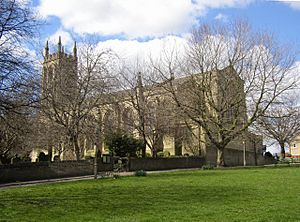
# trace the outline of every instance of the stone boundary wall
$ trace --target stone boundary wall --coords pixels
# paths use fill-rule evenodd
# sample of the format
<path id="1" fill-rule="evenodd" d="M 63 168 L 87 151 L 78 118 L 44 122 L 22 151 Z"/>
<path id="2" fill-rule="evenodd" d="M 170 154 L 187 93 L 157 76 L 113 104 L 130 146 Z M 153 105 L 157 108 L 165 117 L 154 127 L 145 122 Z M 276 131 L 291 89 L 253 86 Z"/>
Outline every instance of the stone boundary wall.
<path id="1" fill-rule="evenodd" d="M 71 161 L 49 162 L 39 162 L 33 163 L 29 162 L 19 163 L 8 165 L 0 165 L 0 183 L 14 182 L 19 181 L 26 181 L 47 179 L 68 177 L 89 175 L 93 175 L 93 160 L 83 160 L 79 161 Z M 103 164 L 102 162 L 98 162 L 98 171 L 108 171 L 113 169 L 112 164 Z"/>
<path id="2" fill-rule="evenodd" d="M 0 183 L 14 182 L 19 181 L 25 181 L 58 178 L 78 176 L 91 175 L 93 174 L 93 167 L 94 163 L 93 160 L 83 160 L 79 161 L 72 161 L 50 162 L 39 162 L 33 163 L 29 162 L 19 163 L 8 165 L 0 165 Z M 207 153 L 207 158 L 193 156 L 185 157 L 151 158 L 130 158 L 128 163 L 127 170 L 131 171 L 142 170 L 164 170 L 173 169 L 196 168 L 201 168 L 203 165 L 208 164 L 215 165 L 216 159 L 216 152 L 210 151 L 212 152 Z M 225 162 L 227 166 L 243 166 L 243 152 L 241 151 L 227 149 L 225 153 Z M 98 162 L 98 172 L 105 171 L 113 171 L 113 159 L 108 163 Z M 254 165 L 254 161 L 253 152 L 247 152 L 247 166 Z M 258 165 L 271 164 L 274 160 L 267 160 L 258 155 Z"/>
<path id="3" fill-rule="evenodd" d="M 157 158 L 131 158 L 129 162 L 129 171 L 144 170 L 165 170 L 172 169 L 193 168 L 201 168 L 205 163 L 205 159 L 202 157 L 190 156 L 192 157 L 179 157 Z"/>
<path id="4" fill-rule="evenodd" d="M 224 154 L 225 162 L 226 166 L 243 166 L 244 162 L 244 155 L 243 150 L 238 150 L 234 149 L 226 148 L 224 152 Z M 217 152 L 216 148 L 210 147 L 206 155 L 206 162 L 207 164 L 216 165 L 216 162 Z M 271 164 L 275 163 L 275 160 L 270 159 L 263 157 L 261 153 L 256 153 L 257 163 L 257 165 L 262 165 Z M 254 152 L 248 151 L 246 151 L 246 165 L 249 166 L 254 166 L 255 164 L 255 157 Z"/>

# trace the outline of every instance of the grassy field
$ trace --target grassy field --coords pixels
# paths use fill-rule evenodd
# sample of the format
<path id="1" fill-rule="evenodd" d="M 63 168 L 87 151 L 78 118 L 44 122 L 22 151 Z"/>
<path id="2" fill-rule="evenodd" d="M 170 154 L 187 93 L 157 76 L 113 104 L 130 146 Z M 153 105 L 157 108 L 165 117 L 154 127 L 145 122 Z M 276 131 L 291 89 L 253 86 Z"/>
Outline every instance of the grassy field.
<path id="1" fill-rule="evenodd" d="M 197 171 L 185 171 L 169 173 L 153 174 L 143 177 L 125 177 L 117 179 L 104 179 L 41 185 L 19 188 L 4 189 L 0 190 L 0 221 L 94 221 L 300 221 L 300 168 L 286 168 L 225 170 Z"/>

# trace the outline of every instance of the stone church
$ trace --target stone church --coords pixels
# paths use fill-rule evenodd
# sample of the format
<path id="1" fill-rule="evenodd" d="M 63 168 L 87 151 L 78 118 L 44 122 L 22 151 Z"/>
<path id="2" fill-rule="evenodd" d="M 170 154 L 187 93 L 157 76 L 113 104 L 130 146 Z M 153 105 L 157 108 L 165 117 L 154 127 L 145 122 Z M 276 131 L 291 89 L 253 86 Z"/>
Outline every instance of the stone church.
<path id="1" fill-rule="evenodd" d="M 192 102 L 193 98 L 189 95 L 185 94 L 191 82 L 191 77 L 172 78 L 150 86 L 143 84 L 142 77 L 142 73 L 137 74 L 136 87 L 131 89 L 118 91 L 114 93 L 111 102 L 99 107 L 100 112 L 96 114 L 99 121 L 101 132 L 101 144 L 98 148 L 103 154 L 108 152 L 104 141 L 104 136 L 117 129 L 124 133 L 132 135 L 137 138 L 144 136 L 147 142 L 147 147 L 146 151 L 148 156 L 160 154 L 162 156 L 188 156 L 195 155 L 205 157 L 207 162 L 212 164 L 216 164 L 216 149 L 211 144 L 204 130 L 200 127 L 184 117 L 172 100 L 172 94 L 169 88 L 171 80 L 171 85 L 180 92 L 182 97 L 186 98 L 186 102 Z M 42 91 L 43 97 L 46 97 L 47 91 L 52 91 L 58 102 L 66 97 L 71 98 L 76 94 L 77 66 L 78 61 L 76 43 L 75 43 L 72 54 L 66 54 L 59 38 L 57 52 L 50 54 L 48 44 L 46 42 L 43 66 Z M 246 136 L 240 137 L 229 143 L 225 151 L 225 161 L 227 165 L 242 165 L 245 158 L 248 164 L 255 164 L 261 155 L 262 143 L 262 137 L 246 132 Z M 61 160 L 72 159 L 72 152 L 63 150 L 63 144 L 51 144 L 51 148 L 47 150 L 52 153 L 52 160 L 57 154 Z M 95 141 L 89 140 L 87 134 L 80 144 L 82 147 L 84 156 L 94 156 L 95 152 Z M 212 76 L 217 78 L 228 75 L 234 76 L 234 70 L 226 68 L 223 70 L 211 72 Z M 246 107 L 240 114 L 240 119 L 246 118 Z M 218 90 L 218 85 L 215 86 L 216 97 L 219 97 Z M 234 77 L 240 87 L 243 82 Z M 59 145 L 60 147 L 61 152 L 57 152 Z M 216 84 L 224 84 L 224 82 L 219 82 Z M 35 155 L 40 151 L 36 150 Z M 238 89 L 243 89 L 243 86 Z"/>

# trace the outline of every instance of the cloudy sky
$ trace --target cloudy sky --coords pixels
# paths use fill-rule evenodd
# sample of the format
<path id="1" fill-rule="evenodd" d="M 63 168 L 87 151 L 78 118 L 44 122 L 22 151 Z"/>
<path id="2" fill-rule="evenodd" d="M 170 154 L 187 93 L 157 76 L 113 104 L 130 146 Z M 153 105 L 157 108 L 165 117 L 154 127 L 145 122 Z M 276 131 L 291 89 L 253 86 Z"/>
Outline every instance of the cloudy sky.
<path id="1" fill-rule="evenodd" d="M 135 56 L 141 54 L 156 53 L 162 45 L 169 41 L 181 44 L 185 39 L 192 27 L 202 22 L 208 22 L 217 21 L 224 23 L 236 18 L 246 18 L 255 28 L 267 30 L 274 33 L 278 37 L 280 41 L 298 44 L 300 43 L 300 1 L 282 1 L 228 0 L 33 0 L 32 4 L 42 17 L 46 19 L 47 23 L 43 28 L 41 35 L 43 41 L 49 40 L 56 44 L 59 34 L 62 38 L 63 44 L 70 49 L 75 39 L 77 41 L 83 37 L 92 36 L 98 40 L 100 45 L 111 48 L 126 56 Z"/>

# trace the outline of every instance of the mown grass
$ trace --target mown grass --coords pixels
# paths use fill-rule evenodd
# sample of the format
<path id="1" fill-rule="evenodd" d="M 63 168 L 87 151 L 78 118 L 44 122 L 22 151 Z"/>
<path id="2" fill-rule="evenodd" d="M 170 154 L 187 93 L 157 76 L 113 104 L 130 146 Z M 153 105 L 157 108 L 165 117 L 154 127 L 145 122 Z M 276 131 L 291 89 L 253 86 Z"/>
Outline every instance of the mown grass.
<path id="1" fill-rule="evenodd" d="M 104 179 L 53 184 L 0 190 L 0 221 L 126 221 L 300 221 L 300 168 L 287 167 L 289 168 L 222 170 L 200 171 L 187 171 L 156 174 L 152 174 L 145 177 L 125 177 L 118 179 Z"/>

